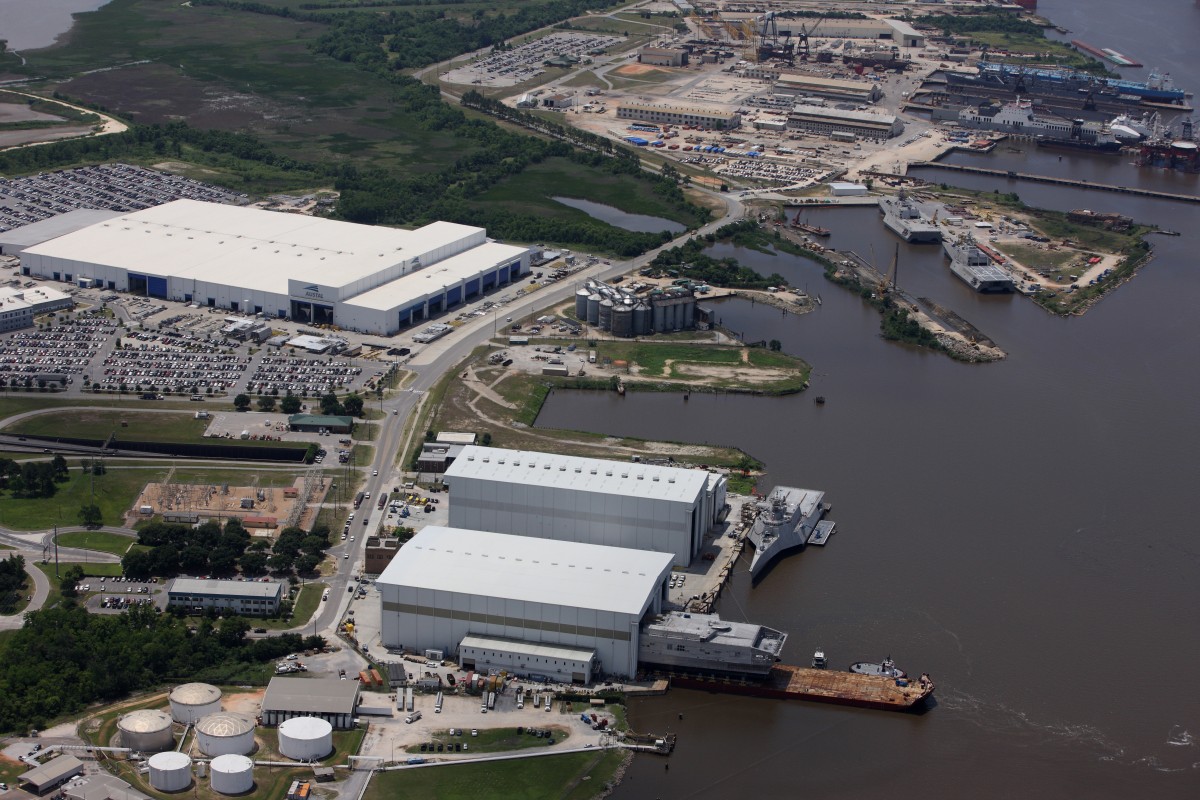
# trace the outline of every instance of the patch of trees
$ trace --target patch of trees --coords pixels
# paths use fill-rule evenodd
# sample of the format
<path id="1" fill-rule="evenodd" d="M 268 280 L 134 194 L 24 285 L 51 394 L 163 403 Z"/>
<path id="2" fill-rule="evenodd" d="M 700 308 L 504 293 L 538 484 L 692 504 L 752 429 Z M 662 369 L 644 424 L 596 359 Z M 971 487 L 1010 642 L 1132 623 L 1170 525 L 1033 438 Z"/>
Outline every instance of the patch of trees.
<path id="1" fill-rule="evenodd" d="M 41 498 L 53 497 L 57 491 L 57 484 L 67 480 L 68 474 L 67 461 L 60 455 L 55 455 L 51 461 L 27 461 L 19 463 L 7 458 L 0 459 L 0 479 L 15 499 Z"/>
<path id="2" fill-rule="evenodd" d="M 25 560 L 20 554 L 14 554 L 0 561 L 0 613 L 9 614 L 15 606 L 25 589 L 28 578 L 25 568 Z"/>
<path id="3" fill-rule="evenodd" d="M 1039 37 L 1043 36 L 1043 29 L 1030 21 L 1013 14 L 1002 12 L 984 12 L 986 13 L 957 15 L 945 14 L 929 14 L 916 19 L 915 23 L 939 28 L 949 35 L 967 35 L 977 32 L 994 32 L 1033 35 Z"/>
<path id="4" fill-rule="evenodd" d="M 283 528 L 273 544 L 265 538 L 252 537 L 237 519 L 229 519 L 224 526 L 211 521 L 194 528 L 186 525 L 157 522 L 148 523 L 139 530 L 138 543 L 147 546 L 149 550 L 128 552 L 121 561 L 126 575 L 136 578 L 160 577 L 169 578 L 181 575 L 211 575 L 215 577 L 230 577 L 238 573 L 253 579 L 270 571 L 276 577 L 289 577 L 295 572 L 308 575 L 314 572 L 330 543 L 328 526 L 321 525 L 309 532 L 297 527 Z"/>
<path id="5" fill-rule="evenodd" d="M 94 615 L 72 603 L 28 614 L 25 625 L 0 647 L 0 718 L 0 731 L 21 731 L 44 727 L 47 720 L 78 711 L 92 703 L 117 701 L 133 692 L 168 683 L 197 680 L 221 683 L 233 678 L 243 683 L 247 667 L 275 660 L 291 652 L 325 646 L 323 638 L 286 634 L 249 641 L 244 636 L 249 624 L 239 618 L 198 620 L 193 631 L 186 622 L 169 614 L 159 614 L 150 606 L 136 606 L 119 615 Z"/>
<path id="6" fill-rule="evenodd" d="M 364 401 L 362 397 L 356 393 L 351 393 L 340 399 L 334 392 L 330 392 L 321 397 L 320 402 L 321 413 L 325 415 L 361 417 L 363 411 Z"/>
<path id="7" fill-rule="evenodd" d="M 759 230 L 753 221 L 744 221 L 723 226 L 713 233 L 700 237 L 692 237 L 682 245 L 662 251 L 651 261 L 651 266 L 679 276 L 724 288 L 765 289 L 770 286 L 786 285 L 787 280 L 777 273 L 765 277 L 753 269 L 743 265 L 733 258 L 714 258 L 704 252 L 709 246 L 723 240 L 731 240 L 737 243 L 740 236 L 747 242 L 758 242 L 753 232 Z"/>

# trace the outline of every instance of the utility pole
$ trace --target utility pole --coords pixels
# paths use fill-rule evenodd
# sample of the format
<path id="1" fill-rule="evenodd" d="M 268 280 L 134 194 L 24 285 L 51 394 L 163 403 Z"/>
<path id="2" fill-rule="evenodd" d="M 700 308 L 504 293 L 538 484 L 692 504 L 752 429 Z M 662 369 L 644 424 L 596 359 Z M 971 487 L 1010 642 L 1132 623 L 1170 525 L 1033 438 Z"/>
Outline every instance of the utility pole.
<path id="1" fill-rule="evenodd" d="M 55 575 L 57 579 L 59 576 L 59 560 L 58 555 L 57 532 L 57 524 L 54 525 L 53 539 L 55 562 Z"/>

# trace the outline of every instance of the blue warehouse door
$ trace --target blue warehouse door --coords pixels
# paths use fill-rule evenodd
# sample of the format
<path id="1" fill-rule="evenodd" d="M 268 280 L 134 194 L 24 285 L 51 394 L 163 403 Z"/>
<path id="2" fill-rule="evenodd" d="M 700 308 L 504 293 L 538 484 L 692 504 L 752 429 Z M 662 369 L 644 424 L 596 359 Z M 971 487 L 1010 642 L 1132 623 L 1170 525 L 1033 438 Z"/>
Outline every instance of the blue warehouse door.
<path id="1" fill-rule="evenodd" d="M 462 299 L 462 287 L 454 287 L 447 290 L 446 295 L 446 307 L 451 307 L 459 303 Z"/>
<path id="2" fill-rule="evenodd" d="M 480 279 L 476 278 L 466 282 L 465 289 L 467 299 L 474 297 L 480 293 Z"/>
<path id="3" fill-rule="evenodd" d="M 492 272 L 488 272 L 482 276 L 482 287 L 485 291 L 495 286 L 496 284 L 496 274 Z"/>
<path id="4" fill-rule="evenodd" d="M 153 297 L 166 299 L 167 295 L 167 279 L 163 277 L 148 276 L 147 281 L 147 295 Z"/>

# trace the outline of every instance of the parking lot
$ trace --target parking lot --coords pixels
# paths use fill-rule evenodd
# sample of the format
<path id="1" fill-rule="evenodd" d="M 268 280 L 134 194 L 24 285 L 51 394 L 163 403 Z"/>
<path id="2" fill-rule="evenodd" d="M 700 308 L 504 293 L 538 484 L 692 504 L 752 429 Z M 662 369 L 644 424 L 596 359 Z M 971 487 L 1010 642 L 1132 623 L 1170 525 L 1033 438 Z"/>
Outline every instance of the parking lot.
<path id="1" fill-rule="evenodd" d="M 527 43 L 513 49 L 493 54 L 472 63 L 468 66 L 450 71 L 444 78 L 447 82 L 501 87 L 515 85 L 539 76 L 545 72 L 544 62 L 555 57 L 568 56 L 581 59 L 589 55 L 598 55 L 608 48 L 624 43 L 624 37 L 575 33 L 568 34 L 557 33 Z"/>
<path id="2" fill-rule="evenodd" d="M 118 388 L 121 384 L 145 390 L 158 390 L 224 393 L 236 384 L 249 362 L 249 356 L 224 351 L 212 345 L 149 333 L 141 333 L 124 340 L 120 349 L 116 349 L 101 363 L 101 374 L 92 379 L 106 389 Z"/>
<path id="3" fill-rule="evenodd" d="M 288 390 L 294 394 L 314 396 L 324 394 L 332 390 L 340 392 L 350 387 L 363 372 L 362 368 L 344 360 L 320 360 L 283 354 L 263 356 L 244 388 L 248 392 L 285 394 Z"/>
<path id="4" fill-rule="evenodd" d="M 181 176 L 130 165 L 116 163 L 77 168 L 12 179 L 0 178 L 0 232 L 37 222 L 55 215 L 82 208 L 131 212 L 183 198 L 222 203 L 242 203 L 247 201 L 247 196 Z"/>
<path id="5" fill-rule="evenodd" d="M 152 605 L 164 610 L 167 602 L 166 588 L 155 579 L 148 581 L 137 581 L 119 576 L 104 578 L 91 578 L 78 587 L 81 593 L 87 595 L 86 606 L 91 612 L 115 614 L 137 605 Z"/>
<path id="6" fill-rule="evenodd" d="M 85 374 L 102 347 L 109 342 L 116 328 L 115 320 L 96 314 L 85 312 L 45 330 L 25 329 L 0 340 L 0 373 L 7 373 L 10 379 L 47 375 L 64 375 L 69 376 Z"/>

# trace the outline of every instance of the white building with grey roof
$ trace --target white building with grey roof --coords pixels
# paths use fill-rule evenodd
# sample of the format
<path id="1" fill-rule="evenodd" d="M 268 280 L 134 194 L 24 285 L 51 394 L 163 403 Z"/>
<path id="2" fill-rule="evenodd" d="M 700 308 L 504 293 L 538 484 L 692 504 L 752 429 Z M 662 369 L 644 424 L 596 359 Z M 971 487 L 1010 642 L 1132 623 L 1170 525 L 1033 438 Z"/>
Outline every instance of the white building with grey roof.
<path id="1" fill-rule="evenodd" d="M 703 545 L 704 537 L 719 516 L 725 504 L 725 479 L 702 470 L 468 445 L 445 472 L 445 483 L 450 486 L 449 525 L 455 527 L 672 554 L 674 565 L 687 566 Z"/>
<path id="2" fill-rule="evenodd" d="M 297 214 L 183 199 L 96 222 L 34 244 L 19 241 L 22 274 L 111 290 L 314 324 L 332 324 L 350 330 L 386 336 L 517 280 L 529 272 L 529 249 L 488 240 L 484 229 L 440 220 L 414 230 L 356 224 Z"/>
<path id="3" fill-rule="evenodd" d="M 208 579 L 176 578 L 167 587 L 168 606 L 181 608 L 190 612 L 200 613 L 212 608 L 232 611 L 243 616 L 271 616 L 277 614 L 283 597 L 283 584 L 276 581 L 247 581 Z"/>
<path id="4" fill-rule="evenodd" d="M 518 675 L 555 675 L 541 659 L 590 663 L 595 673 L 629 677 L 636 674 L 640 623 L 661 612 L 673 560 L 670 554 L 428 525 L 405 544 L 376 581 L 381 601 L 381 636 L 384 647 L 420 652 L 431 648 L 474 660 L 477 667 L 502 656 L 480 656 L 478 651 L 500 653 L 500 646 L 484 649 L 482 641 L 505 640 L 503 657 Z M 559 648 L 556 656 L 543 647 Z"/>

